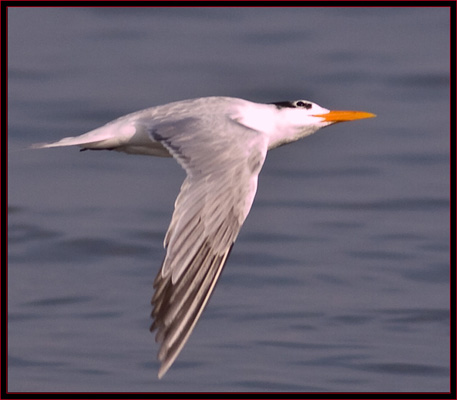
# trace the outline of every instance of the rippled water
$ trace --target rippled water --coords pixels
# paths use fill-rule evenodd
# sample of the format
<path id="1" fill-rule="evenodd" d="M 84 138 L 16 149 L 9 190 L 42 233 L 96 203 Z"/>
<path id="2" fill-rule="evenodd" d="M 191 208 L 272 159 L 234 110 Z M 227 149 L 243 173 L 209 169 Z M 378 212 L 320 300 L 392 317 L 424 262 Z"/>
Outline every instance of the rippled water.
<path id="1" fill-rule="evenodd" d="M 447 8 L 9 8 L 8 213 L 8 391 L 318 391 L 447 391 L 449 387 L 449 21 Z M 378 118 L 333 126 L 297 143 L 271 151 L 261 174 L 257 198 L 208 307 L 175 365 L 160 382 L 157 378 L 156 343 L 148 330 L 152 282 L 163 258 L 162 241 L 184 173 L 173 160 L 102 152 L 79 152 L 75 149 L 23 150 L 30 144 L 82 133 L 128 112 L 171 101 L 208 95 L 228 95 L 262 102 L 306 98 L 332 109 L 360 109 L 376 113 Z"/>

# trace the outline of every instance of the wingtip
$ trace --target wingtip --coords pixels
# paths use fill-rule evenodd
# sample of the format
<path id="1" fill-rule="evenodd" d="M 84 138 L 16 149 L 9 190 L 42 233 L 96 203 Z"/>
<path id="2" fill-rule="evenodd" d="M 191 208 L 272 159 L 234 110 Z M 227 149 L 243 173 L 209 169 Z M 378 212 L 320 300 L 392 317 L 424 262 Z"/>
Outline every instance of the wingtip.
<path id="1" fill-rule="evenodd" d="M 160 381 L 167 372 L 171 365 L 170 363 L 165 363 L 164 365 L 163 363 L 159 369 L 158 374 L 158 378 Z"/>

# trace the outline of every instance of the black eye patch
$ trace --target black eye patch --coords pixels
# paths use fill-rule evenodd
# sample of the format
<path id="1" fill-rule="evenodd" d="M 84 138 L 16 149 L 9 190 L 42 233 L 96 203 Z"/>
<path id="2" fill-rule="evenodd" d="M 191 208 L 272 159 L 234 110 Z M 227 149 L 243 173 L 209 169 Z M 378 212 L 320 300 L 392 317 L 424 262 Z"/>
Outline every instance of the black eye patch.
<path id="1" fill-rule="evenodd" d="M 296 108 L 296 106 L 293 102 L 287 101 L 280 101 L 282 102 L 278 102 L 268 103 L 274 105 L 279 109 L 284 108 Z"/>
<path id="2" fill-rule="evenodd" d="M 298 101 L 294 104 L 296 104 L 296 106 L 301 108 L 310 109 L 312 108 L 312 104 L 307 102 L 302 101 Z"/>
<path id="3" fill-rule="evenodd" d="M 284 108 L 301 108 L 310 109 L 312 108 L 312 104 L 304 101 L 298 101 L 294 102 L 288 101 L 280 101 L 282 102 L 278 102 L 268 103 L 274 105 L 279 109 Z"/>

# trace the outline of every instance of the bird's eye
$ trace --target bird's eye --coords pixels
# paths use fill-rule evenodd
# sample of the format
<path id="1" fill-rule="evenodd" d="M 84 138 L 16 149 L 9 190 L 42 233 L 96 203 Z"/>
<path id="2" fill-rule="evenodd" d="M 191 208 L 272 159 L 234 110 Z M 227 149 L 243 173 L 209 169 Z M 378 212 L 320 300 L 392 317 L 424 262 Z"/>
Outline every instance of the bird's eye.
<path id="1" fill-rule="evenodd" d="M 302 101 L 298 101 L 295 103 L 296 107 L 308 109 L 311 109 L 312 108 L 312 104 L 307 102 Z"/>

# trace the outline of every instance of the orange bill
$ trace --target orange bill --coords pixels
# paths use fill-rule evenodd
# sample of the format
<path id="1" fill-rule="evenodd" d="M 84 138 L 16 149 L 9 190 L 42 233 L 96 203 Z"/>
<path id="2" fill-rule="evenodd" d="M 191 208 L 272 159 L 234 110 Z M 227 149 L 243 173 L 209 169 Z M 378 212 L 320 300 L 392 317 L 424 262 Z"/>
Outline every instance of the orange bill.
<path id="1" fill-rule="evenodd" d="M 338 122 L 348 121 L 375 117 L 376 115 L 372 113 L 360 111 L 339 111 L 333 110 L 328 113 L 324 114 L 313 115 L 313 116 L 322 118 L 326 121 L 335 123 Z"/>

